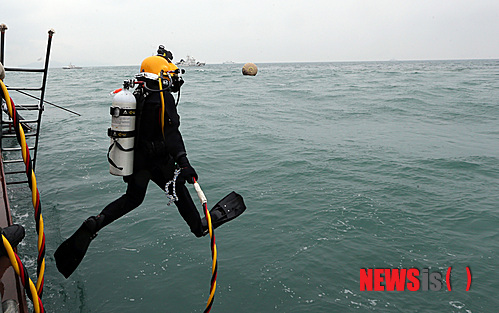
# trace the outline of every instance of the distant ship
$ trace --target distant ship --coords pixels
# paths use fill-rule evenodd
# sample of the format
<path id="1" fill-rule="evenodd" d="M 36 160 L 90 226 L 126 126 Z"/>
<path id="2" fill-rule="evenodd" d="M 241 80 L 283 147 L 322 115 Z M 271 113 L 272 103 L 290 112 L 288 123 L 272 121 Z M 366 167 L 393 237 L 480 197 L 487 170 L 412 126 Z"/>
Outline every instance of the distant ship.
<path id="1" fill-rule="evenodd" d="M 76 66 L 72 64 L 71 65 L 71 61 L 70 64 L 68 66 L 64 66 L 61 68 L 66 69 L 82 69 L 82 67 Z"/>
<path id="2" fill-rule="evenodd" d="M 187 54 L 186 60 L 182 59 L 178 62 L 177 61 L 176 65 L 185 66 L 203 66 L 207 63 L 198 61 L 197 62 L 195 58 L 188 55 Z"/>

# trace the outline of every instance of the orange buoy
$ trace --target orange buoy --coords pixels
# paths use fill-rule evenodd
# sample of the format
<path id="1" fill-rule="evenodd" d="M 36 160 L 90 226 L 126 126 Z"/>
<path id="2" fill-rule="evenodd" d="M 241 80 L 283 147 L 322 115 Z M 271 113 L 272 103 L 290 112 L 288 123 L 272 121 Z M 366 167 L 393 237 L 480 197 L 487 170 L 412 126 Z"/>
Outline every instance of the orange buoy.
<path id="1" fill-rule="evenodd" d="M 247 63 L 243 66 L 242 71 L 243 75 L 255 76 L 257 74 L 258 70 L 257 66 L 253 63 Z"/>

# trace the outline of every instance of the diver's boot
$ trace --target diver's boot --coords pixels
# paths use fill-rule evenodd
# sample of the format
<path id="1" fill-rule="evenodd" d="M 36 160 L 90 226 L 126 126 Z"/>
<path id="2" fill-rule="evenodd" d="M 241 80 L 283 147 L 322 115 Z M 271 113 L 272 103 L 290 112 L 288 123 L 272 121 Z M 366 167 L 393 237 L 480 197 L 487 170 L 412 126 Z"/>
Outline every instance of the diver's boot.
<path id="1" fill-rule="evenodd" d="M 78 266 L 84 257 L 90 243 L 97 235 L 97 233 L 102 227 L 104 219 L 103 213 L 96 216 L 92 216 L 85 220 L 78 230 L 70 237 L 59 246 L 54 255 L 56 261 L 56 265 L 59 271 L 67 278 L 71 275 Z"/>
<path id="2" fill-rule="evenodd" d="M 9 242 L 13 249 L 14 248 L 22 241 L 22 240 L 25 236 L 25 230 L 23 226 L 16 224 L 14 224 L 4 228 L 0 228 L 0 232 L 4 235 Z M 7 252 L 5 248 L 2 243 L 0 250 L 0 256 L 8 255 L 7 254 Z"/>
<path id="3" fill-rule="evenodd" d="M 225 223 L 234 219 L 240 215 L 245 211 L 246 207 L 243 200 L 242 196 L 234 192 L 232 192 L 218 202 L 210 211 L 211 222 L 213 229 L 215 229 Z M 203 231 L 202 237 L 209 233 L 208 224 L 205 216 L 201 219 Z"/>

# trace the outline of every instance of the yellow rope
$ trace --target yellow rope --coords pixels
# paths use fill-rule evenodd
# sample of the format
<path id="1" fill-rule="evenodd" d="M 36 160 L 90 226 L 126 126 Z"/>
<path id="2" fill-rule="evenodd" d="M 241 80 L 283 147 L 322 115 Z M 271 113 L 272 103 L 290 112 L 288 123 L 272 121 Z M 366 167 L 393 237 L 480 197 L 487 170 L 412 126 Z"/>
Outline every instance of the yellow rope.
<path id="1" fill-rule="evenodd" d="M 18 257 L 16 259 L 16 254 L 13 249 L 6 237 L 2 234 L 2 238 L 3 244 L 7 252 L 10 261 L 15 271 L 18 276 L 24 276 L 24 273 L 22 273 L 21 274 L 20 267 L 17 261 Z M 27 277 L 29 285 L 30 292 L 32 296 L 32 300 L 34 307 L 35 312 L 37 313 L 41 312 L 40 307 L 40 302 L 41 302 L 38 296 L 37 290 L 31 279 Z"/>
<path id="2" fill-rule="evenodd" d="M 31 172 L 29 176 L 31 182 L 32 202 L 33 206 L 36 210 L 41 209 L 36 205 L 39 205 L 39 195 L 37 187 L 36 178 L 35 173 L 31 167 Z M 29 155 L 27 150 L 28 148 L 23 127 L 19 125 L 18 128 L 23 161 L 28 169 L 28 159 Z M 37 231 L 38 233 L 37 247 L 39 252 L 44 248 L 44 229 L 43 218 L 40 211 Z M 6 101 L 9 114 L 12 120 L 16 120 L 19 124 L 19 121 L 14 116 L 14 111 L 7 88 L 1 79 L 0 81 L 1 88 Z M 39 271 L 37 279 L 36 289 L 39 294 L 43 287 L 43 281 L 45 269 L 45 259 L 43 256 L 41 260 L 40 259 Z"/>

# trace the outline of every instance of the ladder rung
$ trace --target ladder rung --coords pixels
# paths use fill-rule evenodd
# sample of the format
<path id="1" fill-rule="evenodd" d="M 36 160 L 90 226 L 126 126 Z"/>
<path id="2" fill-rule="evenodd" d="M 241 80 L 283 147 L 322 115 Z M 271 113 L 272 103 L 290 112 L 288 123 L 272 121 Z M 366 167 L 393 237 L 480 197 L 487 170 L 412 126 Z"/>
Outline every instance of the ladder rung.
<path id="1" fill-rule="evenodd" d="M 5 164 L 20 163 L 24 163 L 24 160 L 22 159 L 16 159 L 12 160 L 4 160 L 3 163 Z"/>
<path id="2" fill-rule="evenodd" d="M 24 173 L 25 175 L 26 171 L 11 171 L 9 172 L 5 172 L 5 175 L 14 174 L 22 174 Z"/>
<path id="3" fill-rule="evenodd" d="M 6 182 L 7 185 L 16 184 L 21 184 L 28 183 L 28 181 L 26 180 L 22 181 L 16 181 Z"/>
<path id="4" fill-rule="evenodd" d="M 2 137 L 7 138 L 14 138 L 17 136 L 14 134 L 3 134 Z M 37 135 L 36 131 L 35 133 L 25 133 L 25 137 L 32 137 L 37 136 Z"/>
<path id="5" fill-rule="evenodd" d="M 14 128 L 12 122 L 13 121 L 2 121 L 2 128 L 5 130 L 12 130 L 12 132 L 14 132 Z M 33 127 L 28 124 L 38 124 L 38 122 L 27 121 L 29 122 L 22 121 L 21 124 L 23 127 L 24 131 L 26 131 L 26 127 L 29 129 L 27 130 L 31 130 Z"/>
<path id="6" fill-rule="evenodd" d="M 9 87 L 6 89 L 10 90 L 19 91 L 41 91 L 42 89 L 42 87 Z"/>
<path id="7" fill-rule="evenodd" d="M 6 152 L 13 151 L 20 151 L 22 150 L 21 147 L 18 147 L 14 148 L 2 148 L 2 150 Z M 31 151 L 33 151 L 36 149 L 33 147 L 29 147 L 28 145 L 28 149 Z"/>
<path id="8" fill-rule="evenodd" d="M 38 123 L 38 119 L 20 119 L 19 121 L 21 124 L 26 123 Z"/>
<path id="9" fill-rule="evenodd" d="M 46 70 L 42 69 L 24 68 L 19 68 L 5 67 L 5 71 L 9 71 L 24 72 L 40 72 L 42 73 Z"/>
<path id="10" fill-rule="evenodd" d="M 37 119 L 33 119 L 29 120 L 24 118 L 21 116 L 19 120 L 19 122 L 23 123 L 28 122 L 32 122 L 30 123 L 37 122 L 39 121 Z M 13 122 L 11 118 L 9 116 L 8 119 L 2 119 L 2 123 L 5 128 L 6 124 L 12 124 Z"/>
<path id="11" fill-rule="evenodd" d="M 16 104 L 15 106 L 17 111 L 24 110 L 39 110 L 39 105 L 37 104 Z"/>
<path id="12" fill-rule="evenodd" d="M 21 123 L 37 123 L 38 121 L 38 119 L 30 119 L 20 118 L 19 121 Z M 2 120 L 3 124 L 11 124 L 13 123 L 12 119 L 9 118 L 8 120 Z"/>
<path id="13" fill-rule="evenodd" d="M 36 124 L 38 123 L 38 120 L 29 120 L 25 119 L 24 120 L 20 120 L 18 121 L 22 124 Z M 7 120 L 9 121 L 2 120 L 3 128 L 10 128 L 13 124 L 12 120 Z M 25 126 L 27 125 L 23 125 Z"/>

